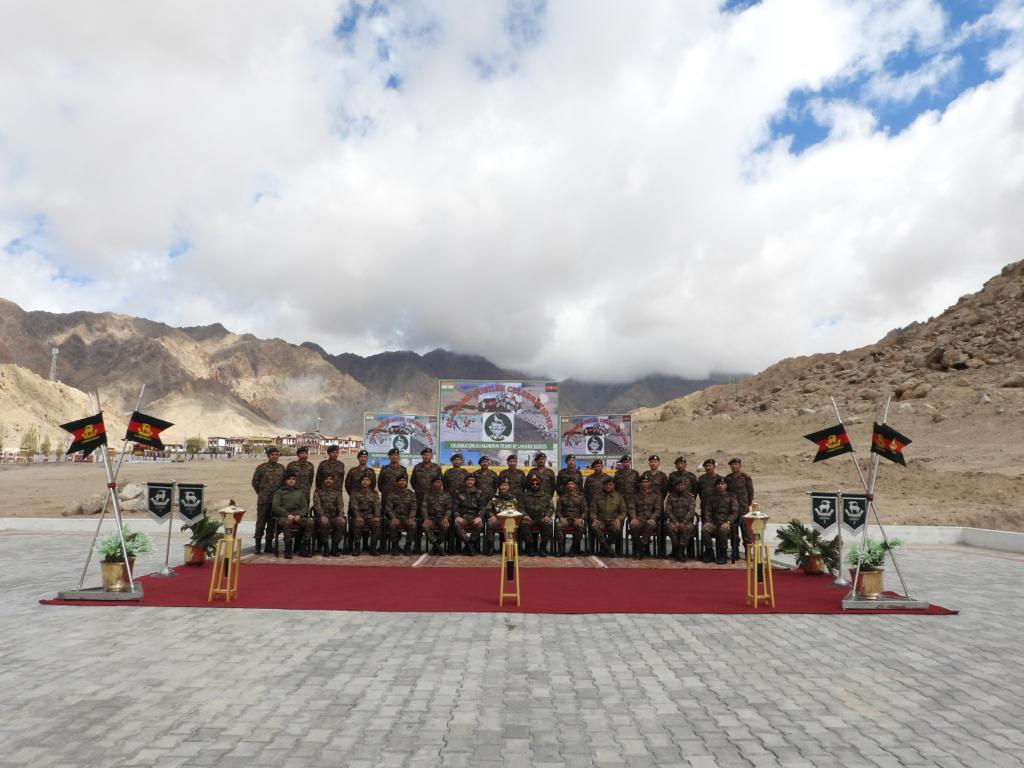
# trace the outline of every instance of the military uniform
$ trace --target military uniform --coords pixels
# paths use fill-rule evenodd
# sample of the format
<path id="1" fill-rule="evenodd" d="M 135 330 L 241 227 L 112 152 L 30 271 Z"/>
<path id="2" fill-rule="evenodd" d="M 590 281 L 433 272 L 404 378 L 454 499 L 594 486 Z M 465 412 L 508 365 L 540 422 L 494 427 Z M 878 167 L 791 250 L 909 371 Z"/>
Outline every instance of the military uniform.
<path id="1" fill-rule="evenodd" d="M 686 548 L 695 534 L 695 499 L 684 484 L 683 492 L 677 492 L 674 487 L 666 499 L 664 507 L 668 534 L 672 543 L 674 557 L 678 560 L 686 561 Z"/>
<path id="2" fill-rule="evenodd" d="M 323 486 L 324 478 L 328 475 L 334 476 L 334 487 L 340 490 L 344 487 L 345 473 L 345 464 L 339 460 L 328 458 L 320 462 L 317 467 L 315 478 L 315 485 L 318 488 Z"/>
<path id="3" fill-rule="evenodd" d="M 368 552 L 372 555 L 376 555 L 381 528 L 380 509 L 380 495 L 374 490 L 361 488 L 349 497 L 349 514 L 352 520 L 353 544 L 352 555 L 358 555 L 361 547 L 362 531 L 369 530 Z"/>
<path id="4" fill-rule="evenodd" d="M 610 476 L 603 472 L 593 472 L 586 477 L 582 490 L 588 506 L 589 507 L 595 497 L 602 492 L 604 480 Z"/>
<path id="5" fill-rule="evenodd" d="M 453 509 L 453 500 L 448 491 L 431 489 L 424 500 L 423 510 L 424 514 L 424 526 L 427 536 L 428 542 L 434 549 L 434 554 L 440 554 L 440 547 L 447 537 L 450 527 L 450 519 Z"/>
<path id="6" fill-rule="evenodd" d="M 663 501 L 670 489 L 668 483 L 668 477 L 664 472 L 660 470 L 647 470 L 642 473 L 640 477 L 641 481 L 646 478 L 650 481 L 652 489 L 656 491 Z"/>
<path id="7" fill-rule="evenodd" d="M 726 489 L 736 498 L 738 509 L 738 515 L 741 516 L 747 513 L 754 499 L 754 491 L 752 479 L 750 475 L 742 471 L 738 473 L 731 472 L 725 475 Z M 732 521 L 733 525 L 739 527 L 744 545 L 749 545 L 749 535 L 746 528 L 738 518 Z"/>
<path id="8" fill-rule="evenodd" d="M 506 511 L 521 511 L 517 499 L 509 492 L 504 494 L 499 490 L 488 503 L 485 509 L 488 535 L 485 544 L 485 554 L 490 554 L 493 541 L 493 534 L 498 533 L 504 540 L 502 521 L 497 516 Z"/>
<path id="9" fill-rule="evenodd" d="M 698 481 L 697 477 L 694 473 L 687 470 L 676 470 L 668 475 L 667 486 L 669 492 L 673 491 L 679 480 L 683 479 L 690 494 L 696 497 L 698 492 Z"/>
<path id="10" fill-rule="evenodd" d="M 636 499 L 635 503 L 636 517 L 630 522 L 630 531 L 634 547 L 634 555 L 638 557 L 641 553 L 641 548 L 649 545 L 653 537 L 657 534 L 659 519 L 662 512 L 661 495 L 653 488 L 649 488 L 646 492 L 641 490 Z"/>
<path id="11" fill-rule="evenodd" d="M 266 534 L 266 544 L 268 551 L 272 547 L 274 535 L 273 526 L 274 516 L 272 510 L 272 503 L 274 494 L 283 484 L 286 468 L 279 462 L 266 461 L 258 465 L 254 472 L 251 483 L 253 489 L 257 495 L 257 512 L 255 536 L 258 550 L 260 545 L 261 538 Z"/>
<path id="12" fill-rule="evenodd" d="M 388 500 L 391 494 L 398 490 L 398 478 L 405 477 L 408 479 L 408 472 L 405 466 L 401 464 L 394 464 L 388 463 L 379 470 L 377 481 L 378 481 L 378 489 L 381 494 L 382 509 L 386 509 Z"/>
<path id="13" fill-rule="evenodd" d="M 707 501 L 715 492 L 715 487 L 721 476 L 716 473 L 709 474 L 705 473 L 698 478 L 697 496 L 700 500 L 702 517 L 705 517 L 704 512 Z"/>
<path id="14" fill-rule="evenodd" d="M 538 551 L 541 556 L 546 556 L 546 550 L 551 534 L 551 518 L 554 512 L 551 497 L 543 487 L 534 488 L 532 484 L 530 488 L 523 494 L 521 510 L 524 516 L 520 521 L 519 534 L 527 549 L 528 555 Z M 540 545 L 538 550 L 535 539 L 535 535 L 539 535 Z M 533 530 L 534 526 L 539 527 L 538 532 Z"/>
<path id="15" fill-rule="evenodd" d="M 482 496 L 483 507 L 487 505 L 497 492 L 498 480 L 498 475 L 491 469 L 481 467 L 471 474 L 476 480 L 476 485 Z"/>
<path id="16" fill-rule="evenodd" d="M 421 517 L 423 513 L 423 506 L 427 495 L 430 491 L 432 482 L 435 477 L 442 477 L 441 468 L 438 464 L 431 462 L 421 461 L 413 467 L 410 480 L 410 485 L 416 496 L 418 504 L 418 513 Z"/>
<path id="17" fill-rule="evenodd" d="M 498 483 L 508 482 L 510 487 L 510 492 L 516 499 L 521 501 L 526 488 L 526 475 L 520 468 L 507 468 L 501 471 L 498 475 Z"/>
<path id="18" fill-rule="evenodd" d="M 556 477 L 556 489 L 560 495 L 563 491 L 567 482 L 572 479 L 576 483 L 577 491 L 582 492 L 585 485 L 584 478 L 580 469 L 571 469 L 567 468 L 560 469 Z"/>
<path id="19" fill-rule="evenodd" d="M 567 529 L 573 529 L 573 545 L 572 554 L 576 555 L 580 554 L 580 544 L 582 540 L 586 524 L 587 505 L 585 497 L 579 490 L 570 491 L 562 489 L 559 493 L 556 509 L 556 534 L 559 553 L 564 552 Z"/>
<path id="20" fill-rule="evenodd" d="M 297 478 L 296 487 L 303 491 L 308 506 L 311 499 L 311 490 L 313 485 L 315 469 L 314 465 L 307 460 L 296 459 L 289 463 L 286 468 L 286 472 L 291 472 L 295 474 Z"/>
<path id="21" fill-rule="evenodd" d="M 526 477 L 527 487 L 529 487 L 530 478 L 537 477 L 540 479 L 541 489 L 547 493 L 549 498 L 553 498 L 556 488 L 556 474 L 549 466 L 535 467 L 531 468 Z"/>
<path id="22" fill-rule="evenodd" d="M 323 487 L 315 491 L 313 495 L 314 520 L 316 536 L 325 554 L 332 556 L 340 554 L 341 545 L 345 538 L 347 530 L 347 520 L 344 510 L 344 503 L 342 491 L 332 485 L 330 488 Z"/>
<path id="23" fill-rule="evenodd" d="M 272 500 L 272 509 L 278 531 L 282 533 L 285 541 L 285 557 L 291 559 L 294 538 L 300 536 L 304 547 L 311 544 L 312 532 L 312 521 L 308 516 L 308 505 L 303 491 L 296 486 L 291 488 L 283 486 L 274 493 Z M 292 521 L 287 518 L 291 515 L 300 517 L 297 521 Z"/>
<path id="24" fill-rule="evenodd" d="M 357 465 L 349 469 L 345 479 L 344 487 L 350 498 L 360 490 L 363 477 L 370 477 L 370 490 L 376 490 L 377 484 L 376 474 L 373 469 L 368 466 L 363 466 Z"/>
<path id="25" fill-rule="evenodd" d="M 723 489 L 713 491 L 706 499 L 702 499 L 702 532 L 704 547 L 704 555 L 706 560 L 710 557 L 712 537 L 717 542 L 718 561 L 720 564 L 725 562 L 725 553 L 733 522 L 738 516 L 738 505 L 734 496 Z"/>
<path id="26" fill-rule="evenodd" d="M 617 470 L 614 476 L 615 487 L 618 492 L 623 498 L 626 504 L 628 512 L 631 516 L 635 514 L 636 504 L 636 497 L 639 491 L 640 474 L 635 470 L 631 468 Z"/>
<path id="27" fill-rule="evenodd" d="M 614 554 L 615 543 L 621 537 L 621 528 L 623 520 L 627 514 L 627 509 L 625 501 L 619 492 L 614 490 L 606 491 L 602 489 L 600 493 L 596 494 L 590 504 L 591 525 L 596 541 L 602 544 L 608 554 Z"/>
<path id="28" fill-rule="evenodd" d="M 465 488 L 466 480 L 470 473 L 465 468 L 461 467 L 451 467 L 443 474 L 443 485 L 444 489 L 454 496 Z"/>
<path id="29" fill-rule="evenodd" d="M 479 538 L 483 530 L 484 525 L 481 513 L 483 506 L 483 496 L 477 488 L 466 488 L 454 494 L 456 536 L 468 546 L 467 554 L 472 554 L 472 546 Z"/>
<path id="30" fill-rule="evenodd" d="M 388 531 L 392 546 L 392 553 L 397 553 L 402 531 L 406 530 L 407 536 L 404 553 L 408 555 L 412 552 L 413 539 L 417 530 L 417 522 L 416 518 L 417 506 L 415 493 L 407 488 L 398 488 L 389 494 L 386 509 L 388 520 Z"/>

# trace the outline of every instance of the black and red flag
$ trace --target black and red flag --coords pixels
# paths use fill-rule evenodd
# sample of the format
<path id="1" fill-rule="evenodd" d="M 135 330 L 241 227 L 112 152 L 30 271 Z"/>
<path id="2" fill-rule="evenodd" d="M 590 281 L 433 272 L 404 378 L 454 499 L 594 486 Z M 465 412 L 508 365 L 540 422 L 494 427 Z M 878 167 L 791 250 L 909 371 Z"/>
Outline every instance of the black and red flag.
<path id="1" fill-rule="evenodd" d="M 163 450 L 164 446 L 159 436 L 161 432 L 171 427 L 172 423 L 135 411 L 130 417 L 125 440 L 150 446 L 158 450 Z"/>
<path id="2" fill-rule="evenodd" d="M 903 453 L 903 448 L 911 443 L 910 439 L 904 436 L 887 425 L 875 423 L 873 428 L 871 452 L 875 453 L 889 460 L 904 466 L 906 465 Z"/>
<path id="3" fill-rule="evenodd" d="M 66 451 L 67 455 L 80 451 L 87 457 L 94 449 L 107 444 L 107 437 L 101 410 L 95 415 L 60 425 L 60 427 L 73 435 L 73 441 Z"/>
<path id="4" fill-rule="evenodd" d="M 835 426 L 805 435 L 806 439 L 816 443 L 818 450 L 813 462 L 820 461 L 854 451 L 844 425 L 841 423 Z"/>

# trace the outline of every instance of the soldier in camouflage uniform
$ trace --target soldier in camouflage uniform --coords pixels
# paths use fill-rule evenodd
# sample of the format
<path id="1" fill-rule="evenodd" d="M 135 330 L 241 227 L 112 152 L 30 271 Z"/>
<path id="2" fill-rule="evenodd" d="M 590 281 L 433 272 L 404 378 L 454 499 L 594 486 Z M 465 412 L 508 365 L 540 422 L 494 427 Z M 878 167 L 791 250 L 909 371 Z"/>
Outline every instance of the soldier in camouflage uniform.
<path id="1" fill-rule="evenodd" d="M 689 489 L 687 481 L 684 477 L 679 477 L 675 485 L 665 501 L 665 512 L 668 534 L 672 543 L 674 558 L 680 562 L 686 562 L 688 558 L 686 550 L 696 531 L 695 520 L 695 500 Z"/>
<path id="2" fill-rule="evenodd" d="M 730 473 L 725 476 L 727 489 L 736 499 L 740 517 L 748 512 L 754 500 L 754 488 L 751 476 L 742 471 L 742 461 L 738 458 L 733 458 L 729 460 Z M 749 547 L 749 534 L 745 526 L 741 524 L 741 520 L 737 519 L 733 521 L 733 527 L 738 527 L 741 534 L 744 547 Z M 734 558 L 738 555 L 734 551 Z"/>
<path id="3" fill-rule="evenodd" d="M 498 476 L 499 482 L 508 482 L 512 494 L 521 505 L 523 495 L 526 489 L 526 476 L 524 472 L 518 468 L 518 456 L 514 453 L 507 457 L 507 468 L 501 471 Z"/>
<path id="4" fill-rule="evenodd" d="M 347 531 L 347 518 L 344 511 L 344 501 L 341 489 L 335 487 L 334 475 L 329 474 L 325 476 L 323 486 L 313 493 L 313 507 L 315 515 L 315 530 L 317 539 L 324 556 L 337 556 L 341 554 L 341 547 Z"/>
<path id="5" fill-rule="evenodd" d="M 527 476 L 527 485 L 532 478 L 537 476 L 540 480 L 542 490 L 548 493 L 549 499 L 553 498 L 556 488 L 556 474 L 550 467 L 546 466 L 546 454 L 542 452 L 538 452 L 534 458 L 535 466 L 528 471 Z"/>
<path id="6" fill-rule="evenodd" d="M 297 458 L 287 465 L 286 470 L 294 472 L 297 476 L 297 487 L 304 492 L 307 504 L 308 505 L 311 499 L 311 490 L 313 485 L 315 468 L 312 463 L 308 461 L 309 449 L 307 446 L 300 446 L 296 452 Z"/>
<path id="7" fill-rule="evenodd" d="M 577 488 L 577 484 L 575 478 L 569 477 L 559 492 L 556 510 L 556 525 L 557 547 L 556 556 L 561 557 L 565 551 L 565 545 L 567 530 L 571 529 L 573 534 L 573 546 L 570 555 L 579 555 L 581 551 L 581 543 L 586 526 L 587 504 L 583 495 Z"/>
<path id="8" fill-rule="evenodd" d="M 675 461 L 675 471 L 669 474 L 667 481 L 667 485 L 670 491 L 674 489 L 679 479 L 683 479 L 687 485 L 687 489 L 692 496 L 696 497 L 698 489 L 698 481 L 697 476 L 686 468 L 687 462 L 686 457 L 681 455 Z"/>
<path id="9" fill-rule="evenodd" d="M 613 476 L 605 475 L 603 481 L 601 492 L 595 495 L 590 504 L 590 512 L 592 531 L 597 543 L 608 557 L 615 557 L 616 542 L 620 541 L 622 530 L 622 525 L 627 513 L 625 501 L 619 492 L 615 490 L 615 482 Z"/>
<path id="10" fill-rule="evenodd" d="M 648 457 L 649 469 L 642 473 L 641 478 L 649 478 L 653 489 L 657 492 L 663 501 L 669 491 L 668 478 L 666 474 L 660 470 L 660 465 L 661 461 L 659 456 L 655 454 Z"/>
<path id="11" fill-rule="evenodd" d="M 639 483 L 640 477 L 638 472 L 630 467 L 631 457 L 625 454 L 620 461 L 620 466 L 613 477 L 616 489 L 623 498 L 626 504 L 630 518 L 635 517 L 636 507 L 636 497 L 639 491 Z"/>
<path id="12" fill-rule="evenodd" d="M 640 483 L 640 489 L 635 502 L 636 515 L 630 524 L 630 533 L 633 540 L 633 553 L 635 559 L 640 559 L 649 548 L 652 538 L 657 535 L 659 523 L 662 512 L 662 500 L 657 490 L 653 488 L 649 477 L 642 477 Z"/>
<path id="13" fill-rule="evenodd" d="M 423 530 L 424 514 L 424 509 L 427 497 L 431 491 L 433 479 L 442 477 L 440 466 L 432 461 L 433 451 L 429 448 L 424 448 L 421 452 L 421 461 L 412 470 L 410 482 L 412 489 L 415 493 L 417 500 L 417 529 L 413 538 L 414 547 L 413 554 L 420 554 L 421 536 Z"/>
<path id="14" fill-rule="evenodd" d="M 576 460 L 574 455 L 570 454 L 566 456 L 566 467 L 557 473 L 556 482 L 557 493 L 561 494 L 570 479 L 574 481 L 576 486 L 576 490 L 582 493 L 584 486 L 584 478 L 577 466 Z"/>
<path id="15" fill-rule="evenodd" d="M 541 557 L 546 557 L 546 551 L 551 534 L 551 526 L 554 510 L 550 495 L 544 488 L 540 477 L 535 475 L 529 479 L 527 490 L 522 497 L 522 510 L 524 517 L 520 520 L 519 531 L 520 539 L 524 544 L 527 556 L 533 556 L 539 553 Z M 539 552 L 536 539 L 540 540 Z M 536 526 L 540 529 L 536 532 L 532 529 Z"/>
<path id="16" fill-rule="evenodd" d="M 360 491 L 362 487 L 362 481 L 365 477 L 370 479 L 370 489 L 375 491 L 377 485 L 376 474 L 373 469 L 368 466 L 368 452 L 365 450 L 360 450 L 357 454 L 358 465 L 350 468 L 345 478 L 345 489 L 349 496 L 350 500 L 354 494 Z"/>
<path id="17" fill-rule="evenodd" d="M 431 488 L 425 499 L 423 507 L 424 517 L 424 527 L 431 550 L 432 555 L 444 555 L 441 546 L 447 539 L 450 529 L 450 520 L 454 505 L 451 495 L 443 489 L 443 477 L 437 476 L 432 479 Z"/>
<path id="18" fill-rule="evenodd" d="M 338 445 L 330 445 L 327 449 L 328 458 L 320 462 L 317 468 L 315 479 L 315 484 L 318 489 L 323 486 L 324 478 L 328 475 L 334 476 L 334 487 L 340 491 L 344 487 L 345 473 L 345 467 L 344 463 L 338 460 L 340 449 Z"/>
<path id="19" fill-rule="evenodd" d="M 707 500 L 713 495 L 717 481 L 722 477 L 716 473 L 716 460 L 708 458 L 702 464 L 705 473 L 698 477 L 697 497 L 700 498 L 702 518 Z"/>
<path id="20" fill-rule="evenodd" d="M 484 554 L 493 554 L 493 535 L 497 532 L 503 542 L 504 534 L 502 522 L 497 516 L 503 512 L 509 510 L 521 511 L 517 500 L 513 494 L 507 481 L 499 482 L 497 492 L 488 503 L 485 509 L 487 537 L 484 548 Z"/>
<path id="21" fill-rule="evenodd" d="M 476 487 L 476 478 L 472 475 L 468 475 L 465 480 L 465 485 L 462 490 L 452 494 L 455 507 L 455 518 L 454 523 L 457 538 L 465 545 L 464 554 L 471 556 L 474 552 L 474 548 L 482 533 L 484 526 L 484 522 L 481 516 L 483 505 L 482 495 Z"/>
<path id="22" fill-rule="evenodd" d="M 716 541 L 717 564 L 725 564 L 726 560 L 725 552 L 730 537 L 732 522 L 738 518 L 738 506 L 735 498 L 727 491 L 725 478 L 719 476 L 715 485 L 715 489 L 706 499 L 702 499 L 702 537 L 705 562 L 712 562 L 711 539 Z"/>
<path id="23" fill-rule="evenodd" d="M 417 522 L 417 504 L 415 494 L 408 487 L 408 478 L 404 476 L 398 476 L 395 489 L 389 494 L 386 510 L 388 521 L 388 531 L 391 542 L 392 554 L 398 554 L 402 531 L 406 531 L 406 542 L 403 554 L 408 555 L 412 553 L 413 539 L 418 529 Z"/>
<path id="24" fill-rule="evenodd" d="M 380 469 L 378 475 L 378 489 L 381 495 L 382 509 L 387 509 L 387 503 L 391 494 L 397 490 L 397 482 L 399 477 L 408 477 L 408 472 L 405 466 L 400 463 L 400 453 L 398 449 L 393 448 L 388 451 L 389 463 Z"/>
<path id="25" fill-rule="evenodd" d="M 469 477 L 469 473 L 463 466 L 463 455 L 460 453 L 454 453 L 451 457 L 452 467 L 447 470 L 443 476 L 443 488 L 455 499 L 457 495 L 465 488 L 466 478 Z"/>
<path id="26" fill-rule="evenodd" d="M 258 465 L 252 477 L 251 484 L 257 495 L 257 513 L 255 537 L 255 551 L 258 555 L 261 551 L 262 536 L 266 535 L 266 550 L 268 554 L 272 548 L 275 534 L 272 504 L 274 494 L 283 484 L 285 472 L 285 467 L 279 463 L 280 451 L 276 446 L 271 446 L 266 449 L 267 461 Z"/>
<path id="27" fill-rule="evenodd" d="M 600 459 L 594 459 L 591 464 L 592 473 L 586 477 L 583 487 L 583 495 L 587 502 L 588 508 L 596 496 L 603 491 L 604 479 L 611 476 L 604 474 L 604 462 Z"/>
<path id="28" fill-rule="evenodd" d="M 284 476 L 284 485 L 274 492 L 272 499 L 272 509 L 278 531 L 283 534 L 285 545 L 285 559 L 292 559 L 293 545 L 295 537 L 301 537 L 303 557 L 311 557 L 312 520 L 308 516 L 308 506 L 302 490 L 297 487 L 297 474 L 286 472 Z"/>
<path id="29" fill-rule="evenodd" d="M 363 531 L 369 531 L 369 538 L 367 550 L 371 556 L 378 556 L 378 544 L 381 528 L 381 512 L 379 495 L 372 485 L 370 475 L 364 475 L 360 481 L 359 489 L 349 496 L 349 513 L 351 521 L 353 535 L 352 556 L 360 555 Z"/>
<path id="30" fill-rule="evenodd" d="M 472 473 L 476 480 L 476 485 L 482 496 L 482 508 L 485 508 L 497 491 L 498 483 L 498 476 L 490 467 L 490 460 L 488 456 L 482 455 L 479 460 L 479 469 Z"/>

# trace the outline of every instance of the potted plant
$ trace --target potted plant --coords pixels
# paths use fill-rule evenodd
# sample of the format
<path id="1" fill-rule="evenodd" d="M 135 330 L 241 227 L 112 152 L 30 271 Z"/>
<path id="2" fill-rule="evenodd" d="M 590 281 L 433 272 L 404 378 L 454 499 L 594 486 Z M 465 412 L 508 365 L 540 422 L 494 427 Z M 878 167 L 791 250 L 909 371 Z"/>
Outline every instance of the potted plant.
<path id="1" fill-rule="evenodd" d="M 182 524 L 181 531 L 191 531 L 191 541 L 184 545 L 184 563 L 188 566 L 202 566 L 208 557 L 214 554 L 217 542 L 225 536 L 220 530 L 222 521 L 209 518 L 205 516 L 193 524 Z"/>
<path id="2" fill-rule="evenodd" d="M 883 591 L 883 585 L 884 563 L 886 552 L 903 544 L 899 539 L 891 538 L 884 542 L 880 542 L 869 538 L 861 545 L 854 545 L 848 552 L 850 567 L 851 580 L 857 579 L 854 590 L 857 595 L 865 599 L 878 599 Z M 857 575 L 859 563 L 859 578 Z"/>
<path id="3" fill-rule="evenodd" d="M 797 566 L 803 569 L 806 574 L 833 573 L 838 570 L 840 562 L 839 539 L 835 537 L 830 540 L 824 539 L 818 530 L 807 526 L 797 519 L 793 519 L 788 525 L 779 528 L 777 535 L 780 541 L 776 548 L 776 553 L 793 555 Z"/>
<path id="4" fill-rule="evenodd" d="M 122 548 L 121 537 L 115 529 L 99 541 L 99 550 L 102 555 L 101 569 L 104 591 L 129 591 L 128 568 L 131 568 L 133 576 L 136 555 L 151 552 L 152 542 L 148 535 L 140 531 L 136 531 L 125 525 L 122 530 L 128 561 L 128 567 L 125 566 L 125 552 Z"/>

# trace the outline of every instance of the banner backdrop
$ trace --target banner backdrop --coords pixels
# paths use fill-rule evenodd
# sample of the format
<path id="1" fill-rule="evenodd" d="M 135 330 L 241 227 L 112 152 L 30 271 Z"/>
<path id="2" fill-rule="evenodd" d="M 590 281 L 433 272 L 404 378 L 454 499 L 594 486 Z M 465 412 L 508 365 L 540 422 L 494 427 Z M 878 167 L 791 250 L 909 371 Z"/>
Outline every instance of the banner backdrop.
<path id="1" fill-rule="evenodd" d="M 587 470 L 595 459 L 601 459 L 606 469 L 614 469 L 622 455 L 632 455 L 631 415 L 615 415 L 562 416 L 559 420 L 560 468 L 566 467 L 565 456 L 570 454 L 576 457 L 577 467 L 582 470 Z"/>
<path id="2" fill-rule="evenodd" d="M 378 468 L 388 463 L 388 451 L 396 447 L 400 453 L 400 463 L 410 468 L 420 461 L 420 452 L 426 447 L 437 453 L 437 426 L 438 420 L 436 415 L 419 415 L 364 413 L 364 447 L 368 454 L 368 466 Z"/>
<path id="3" fill-rule="evenodd" d="M 518 454 L 520 466 L 529 464 L 536 453 L 545 451 L 553 465 L 558 449 L 558 384 L 554 382 L 522 381 L 474 381 L 440 380 L 439 385 L 439 453 L 436 459 L 441 465 L 449 465 L 452 453 L 462 453 L 466 464 L 477 465 L 482 454 L 488 455 L 493 463 L 503 467 L 507 457 L 513 453 Z"/>

